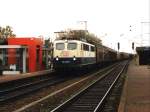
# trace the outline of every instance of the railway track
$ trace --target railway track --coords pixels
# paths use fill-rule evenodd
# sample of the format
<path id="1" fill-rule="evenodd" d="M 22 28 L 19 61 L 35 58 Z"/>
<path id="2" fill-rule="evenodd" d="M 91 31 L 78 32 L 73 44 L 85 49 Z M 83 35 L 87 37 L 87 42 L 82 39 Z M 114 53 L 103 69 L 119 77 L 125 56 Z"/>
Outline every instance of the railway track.
<path id="1" fill-rule="evenodd" d="M 51 76 L 44 76 L 44 78 L 39 76 L 37 80 L 33 80 L 33 81 L 28 79 L 27 82 L 27 84 L 23 79 L 21 84 L 21 81 L 18 81 L 18 85 L 17 86 L 17 81 L 14 85 L 10 83 L 9 83 L 8 87 L 4 85 L 1 86 L 3 86 L 0 90 L 0 103 L 6 103 L 16 98 L 20 98 L 24 95 L 28 94 L 32 94 L 31 93 L 41 89 L 44 88 L 56 85 L 57 84 L 61 83 L 76 77 L 80 76 L 79 73 L 73 73 L 73 75 L 71 75 L 68 76 L 68 74 L 66 78 L 64 73 L 63 75 L 59 73 L 53 73 L 53 75 Z"/>
<path id="2" fill-rule="evenodd" d="M 9 101 L 10 100 L 17 98 L 26 94 L 31 93 L 40 89 L 48 86 L 52 86 L 56 84 L 60 83 L 66 80 L 68 80 L 68 78 L 61 77 L 55 76 L 51 77 L 48 77 L 43 79 L 28 83 L 24 83 L 18 86 L 11 87 L 3 89 L 0 90 L 0 103 L 4 103 Z"/>
<path id="3" fill-rule="evenodd" d="M 127 61 L 123 63 L 122 63 L 119 65 L 109 73 L 104 75 L 97 80 L 93 83 L 75 95 L 71 98 L 60 105 L 51 111 L 52 112 L 96 112 L 100 111 L 102 107 L 105 102 L 106 99 L 112 89 L 120 76 L 126 67 L 127 63 Z"/>

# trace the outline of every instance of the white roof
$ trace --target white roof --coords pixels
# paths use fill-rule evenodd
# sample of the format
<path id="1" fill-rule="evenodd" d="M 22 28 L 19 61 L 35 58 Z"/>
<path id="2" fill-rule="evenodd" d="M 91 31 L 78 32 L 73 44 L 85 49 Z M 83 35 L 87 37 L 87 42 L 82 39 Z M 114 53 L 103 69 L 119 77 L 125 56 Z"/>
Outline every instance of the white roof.
<path id="1" fill-rule="evenodd" d="M 27 46 L 17 45 L 0 45 L 0 49 L 2 49 L 7 48 L 5 49 L 10 48 L 27 48 Z"/>

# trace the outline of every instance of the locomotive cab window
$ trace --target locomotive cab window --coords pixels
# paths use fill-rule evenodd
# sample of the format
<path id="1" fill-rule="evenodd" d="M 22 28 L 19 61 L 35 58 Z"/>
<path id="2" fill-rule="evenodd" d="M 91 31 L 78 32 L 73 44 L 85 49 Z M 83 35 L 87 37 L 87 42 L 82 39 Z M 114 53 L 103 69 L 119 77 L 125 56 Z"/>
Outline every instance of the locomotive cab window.
<path id="1" fill-rule="evenodd" d="M 56 43 L 56 50 L 64 50 L 65 46 L 64 43 Z"/>
<path id="2" fill-rule="evenodd" d="M 95 51 L 95 47 L 91 46 L 91 51 Z"/>
<path id="3" fill-rule="evenodd" d="M 83 50 L 85 51 L 89 51 L 89 45 L 83 44 Z"/>
<path id="4" fill-rule="evenodd" d="M 69 50 L 73 50 L 77 49 L 77 43 L 68 43 L 67 49 Z"/>

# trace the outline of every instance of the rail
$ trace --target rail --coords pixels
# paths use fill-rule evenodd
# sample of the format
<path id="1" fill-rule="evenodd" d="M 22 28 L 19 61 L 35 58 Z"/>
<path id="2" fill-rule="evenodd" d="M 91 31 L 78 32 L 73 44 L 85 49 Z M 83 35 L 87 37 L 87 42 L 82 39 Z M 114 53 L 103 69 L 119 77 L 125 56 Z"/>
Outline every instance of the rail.
<path id="1" fill-rule="evenodd" d="M 77 111 L 82 112 L 86 111 L 91 112 L 89 111 L 94 112 L 92 111 L 97 112 L 99 110 L 105 100 L 105 99 L 113 87 L 120 76 L 121 74 L 124 70 L 127 64 L 127 62 L 123 62 L 125 63 L 122 63 L 115 68 L 111 69 L 112 70 L 106 73 L 102 76 L 97 79 L 99 80 L 97 80 L 88 86 L 84 89 L 82 90 L 71 98 L 60 105 L 51 111 L 52 112 L 64 112 L 62 111 L 68 112 L 66 111 L 70 112 Z"/>

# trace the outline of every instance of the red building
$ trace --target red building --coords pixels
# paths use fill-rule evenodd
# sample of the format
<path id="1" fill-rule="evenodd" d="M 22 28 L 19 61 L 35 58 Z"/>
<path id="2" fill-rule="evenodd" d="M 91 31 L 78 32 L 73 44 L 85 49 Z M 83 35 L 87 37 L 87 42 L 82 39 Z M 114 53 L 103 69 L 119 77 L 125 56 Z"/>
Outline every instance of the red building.
<path id="1" fill-rule="evenodd" d="M 40 70 L 42 70 L 42 52 L 43 40 L 40 38 L 30 37 L 30 38 L 28 37 L 20 38 L 16 37 L 18 38 L 8 38 L 8 45 L 19 45 L 26 46 L 27 48 L 27 53 L 26 51 L 27 56 L 26 58 L 27 68 L 28 72 L 34 72 Z M 13 64 L 17 62 L 19 60 L 14 59 L 16 58 L 10 57 L 12 58 L 8 58 L 8 62 L 9 64 Z M 16 53 L 17 55 L 17 51 L 15 51 Z M 14 51 L 13 54 L 11 55 L 14 55 Z M 13 49 L 13 50 L 17 50 L 15 49 Z M 9 51 L 8 53 L 10 54 Z M 11 50 L 12 52 L 12 48 Z"/>

